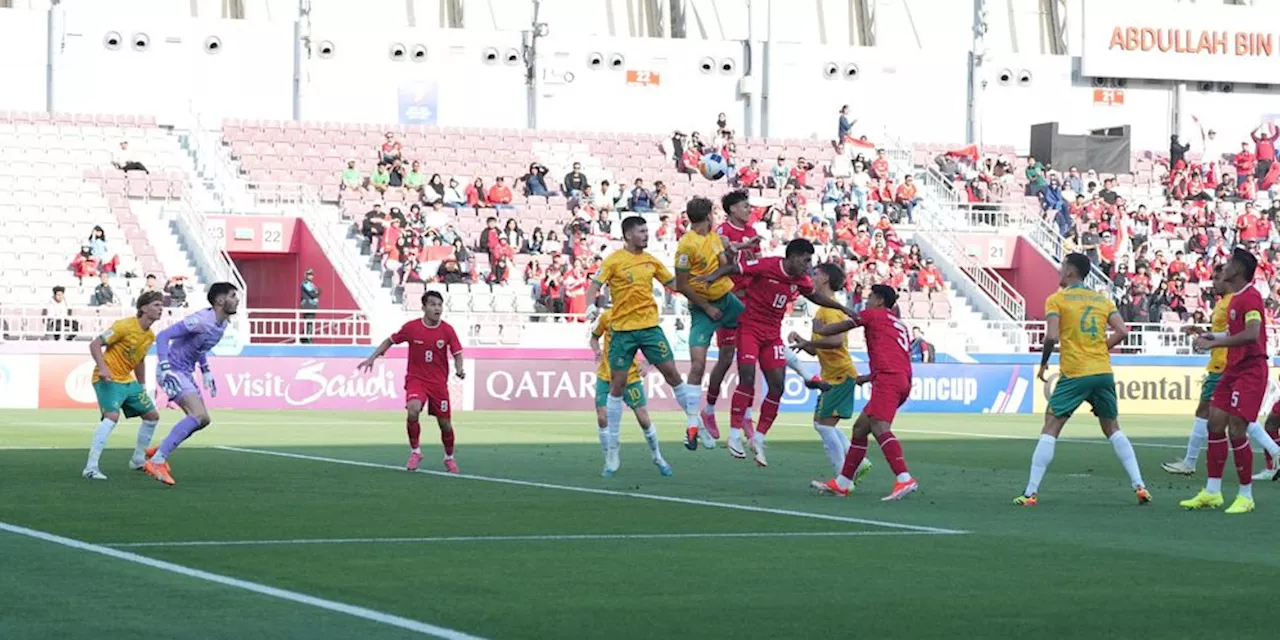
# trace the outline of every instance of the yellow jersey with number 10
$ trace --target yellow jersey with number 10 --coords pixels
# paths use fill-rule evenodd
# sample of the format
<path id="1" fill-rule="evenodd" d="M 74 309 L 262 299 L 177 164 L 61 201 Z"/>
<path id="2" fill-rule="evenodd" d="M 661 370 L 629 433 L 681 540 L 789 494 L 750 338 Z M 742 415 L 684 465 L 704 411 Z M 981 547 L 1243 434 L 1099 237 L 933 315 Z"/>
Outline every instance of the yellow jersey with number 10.
<path id="1" fill-rule="evenodd" d="M 145 358 L 155 339 L 155 334 L 149 329 L 142 329 L 137 317 L 129 317 L 118 320 L 99 337 L 105 346 L 103 356 L 114 382 L 127 383 L 135 381 L 135 369 Z"/>
<path id="2" fill-rule="evenodd" d="M 609 327 L 614 331 L 630 331 L 657 327 L 659 323 L 659 312 L 652 286 L 654 280 L 665 286 L 669 286 L 675 277 L 658 259 L 646 252 L 633 254 L 625 249 L 619 249 L 610 254 L 603 262 L 594 280 L 599 284 L 609 288 L 613 305 Z"/>
<path id="3" fill-rule="evenodd" d="M 611 377 L 611 370 L 608 357 L 611 339 L 611 331 L 609 327 L 612 317 L 612 310 L 604 310 L 599 316 L 592 332 L 593 337 L 601 338 L 601 345 L 602 355 L 598 364 L 597 375 L 599 379 L 608 381 Z M 627 384 L 629 385 L 641 380 L 639 362 L 634 361 L 628 374 Z"/>
<path id="4" fill-rule="evenodd" d="M 1211 331 L 1217 333 L 1228 332 L 1228 308 L 1234 293 L 1228 292 L 1220 298 L 1213 308 L 1211 316 Z M 1210 353 L 1210 358 L 1206 370 L 1211 373 L 1221 373 L 1225 371 L 1227 360 L 1227 349 L 1212 349 Z"/>
<path id="5" fill-rule="evenodd" d="M 838 348 L 822 349 L 817 349 L 815 354 L 820 364 L 820 375 L 823 380 L 834 385 L 841 384 L 846 380 L 857 376 L 857 371 L 848 350 L 848 332 L 841 334 L 841 344 Z M 841 322 L 848 319 L 847 315 L 841 311 L 824 307 L 820 307 L 815 314 L 815 320 L 825 325 Z M 814 335 L 814 340 L 822 337 Z"/>
<path id="6" fill-rule="evenodd" d="M 1118 313 L 1110 297 L 1079 284 L 1055 291 L 1046 301 L 1046 317 L 1059 317 L 1060 368 L 1061 375 L 1071 378 L 1112 373 L 1109 351 L 1107 347 L 1107 324 L 1112 314 Z"/>

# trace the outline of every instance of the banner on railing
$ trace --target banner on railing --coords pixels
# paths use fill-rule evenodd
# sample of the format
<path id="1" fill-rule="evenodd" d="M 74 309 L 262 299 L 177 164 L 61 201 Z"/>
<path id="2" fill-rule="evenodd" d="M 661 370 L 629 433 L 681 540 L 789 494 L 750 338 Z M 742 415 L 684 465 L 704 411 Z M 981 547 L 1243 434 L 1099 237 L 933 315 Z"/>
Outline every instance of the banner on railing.
<path id="1" fill-rule="evenodd" d="M 1121 418 L 1127 414 L 1166 415 L 1180 415 L 1190 419 L 1198 404 L 1206 371 L 1203 367 L 1179 366 L 1115 366 L 1114 371 L 1117 395 Z M 1042 387 L 1035 395 L 1035 412 L 1043 412 L 1047 406 Z"/>

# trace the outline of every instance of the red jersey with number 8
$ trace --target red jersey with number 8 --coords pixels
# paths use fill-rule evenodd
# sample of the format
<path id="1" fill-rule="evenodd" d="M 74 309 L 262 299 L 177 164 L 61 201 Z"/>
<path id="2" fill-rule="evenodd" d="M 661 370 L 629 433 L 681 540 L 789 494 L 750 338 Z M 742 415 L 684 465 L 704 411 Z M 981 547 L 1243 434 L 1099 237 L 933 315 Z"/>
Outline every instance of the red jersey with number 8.
<path id="1" fill-rule="evenodd" d="M 872 380 L 881 375 L 904 375 L 910 378 L 912 369 L 909 352 L 910 344 L 907 328 L 891 310 L 880 308 L 868 308 L 857 314 L 853 319 L 856 325 L 864 328 L 870 363 L 870 369 Z"/>
<path id="2" fill-rule="evenodd" d="M 406 370 L 406 381 L 421 381 L 433 385 L 447 387 L 450 370 L 448 356 L 460 354 L 463 350 L 452 326 L 442 320 L 436 326 L 428 326 L 423 319 L 419 318 L 406 323 L 390 338 L 394 344 L 408 343 L 408 358 Z"/>
<path id="3" fill-rule="evenodd" d="M 745 309 L 739 321 L 740 328 L 749 328 L 754 331 L 776 335 L 780 333 L 787 307 L 797 296 L 813 294 L 813 284 L 809 275 L 791 276 L 784 271 L 782 257 L 772 257 L 749 259 L 739 255 L 738 266 L 747 285 L 743 288 Z"/>
<path id="4" fill-rule="evenodd" d="M 1255 341 L 1244 345 L 1228 348 L 1227 359 L 1227 369 L 1231 369 L 1261 363 L 1265 366 L 1267 358 L 1267 333 L 1265 309 L 1261 295 L 1257 288 L 1251 285 L 1246 287 L 1231 298 L 1228 308 L 1228 333 L 1233 336 L 1243 331 L 1250 320 L 1259 322 L 1259 334 Z"/>

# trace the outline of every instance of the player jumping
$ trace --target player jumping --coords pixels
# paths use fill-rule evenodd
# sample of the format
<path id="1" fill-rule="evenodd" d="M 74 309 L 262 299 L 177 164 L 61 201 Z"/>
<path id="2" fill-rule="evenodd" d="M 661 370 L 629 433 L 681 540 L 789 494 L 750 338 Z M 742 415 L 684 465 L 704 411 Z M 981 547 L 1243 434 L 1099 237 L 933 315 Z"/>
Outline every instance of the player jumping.
<path id="1" fill-rule="evenodd" d="M 1227 352 L 1224 348 L 1211 351 L 1206 375 L 1203 382 L 1200 400 L 1196 410 L 1193 430 L 1189 438 L 1184 460 L 1162 463 L 1162 468 L 1169 473 L 1181 475 L 1191 475 L 1195 472 L 1198 456 L 1208 440 L 1208 418 L 1212 396 L 1226 367 Z M 1268 469 L 1258 473 L 1253 478 L 1271 480 L 1276 476 L 1270 461 L 1280 453 L 1280 444 L 1276 443 L 1275 430 L 1280 420 L 1273 409 L 1267 420 L 1267 429 L 1255 421 L 1249 424 L 1247 433 L 1250 439 L 1262 446 L 1267 453 Z M 1228 327 L 1228 307 L 1233 294 L 1222 279 L 1225 265 L 1221 263 L 1214 268 L 1213 291 L 1220 296 L 1212 311 L 1210 330 L 1215 333 L 1226 332 Z M 1183 331 L 1192 335 L 1199 335 L 1205 332 L 1200 326 L 1186 326 Z"/>
<path id="2" fill-rule="evenodd" d="M 761 407 L 759 422 L 751 439 L 756 464 L 766 468 L 765 438 L 776 418 L 785 388 L 786 356 L 788 350 L 781 339 L 781 326 L 789 304 L 800 294 L 819 306 L 845 311 L 845 307 L 828 295 L 816 292 L 809 275 L 814 249 L 812 243 L 804 239 L 794 239 L 787 244 L 784 258 L 773 257 L 750 259 L 740 256 L 736 262 L 723 265 L 714 273 L 697 278 L 705 283 L 713 282 L 723 276 L 736 273 L 745 276 L 746 309 L 739 320 L 737 352 L 739 383 L 735 391 L 731 407 L 731 430 L 728 447 L 734 458 L 746 458 L 740 439 L 743 429 L 744 412 L 754 403 L 756 367 L 758 363 L 767 382 L 767 393 Z"/>
<path id="3" fill-rule="evenodd" d="M 1240 486 L 1238 496 L 1225 513 L 1238 514 L 1252 512 L 1255 506 L 1252 494 L 1252 473 L 1253 455 L 1246 428 L 1259 414 L 1269 378 L 1264 304 L 1259 292 L 1252 284 L 1258 260 L 1246 250 L 1237 247 L 1223 270 L 1222 279 L 1234 294 L 1228 308 L 1228 327 L 1226 332 L 1202 334 L 1194 342 L 1196 350 L 1227 349 L 1226 367 L 1212 397 L 1208 427 L 1206 487 L 1193 498 L 1180 502 L 1180 506 L 1189 509 L 1217 508 L 1224 504 L 1220 486 L 1229 450 L 1233 452 Z"/>
<path id="4" fill-rule="evenodd" d="M 99 469 L 99 460 L 109 435 L 119 422 L 122 410 L 126 418 L 142 417 L 133 454 L 128 467 L 134 470 L 142 469 L 146 461 L 146 451 L 149 447 L 159 419 L 159 414 L 145 386 L 145 358 L 156 337 L 150 327 L 164 314 L 163 294 L 156 291 L 145 291 L 136 300 L 137 315 L 115 321 L 108 329 L 89 344 L 89 352 L 97 367 L 97 379 L 93 385 L 102 417 L 94 434 L 86 465 L 82 473 L 86 479 L 103 480 L 108 478 Z"/>
<path id="5" fill-rule="evenodd" d="M 595 403 L 599 438 L 606 461 L 602 476 L 608 478 L 616 472 L 618 465 L 609 466 L 609 459 L 613 443 L 618 441 L 620 432 L 610 432 L 606 410 L 612 376 L 608 356 L 611 340 L 610 324 L 612 320 L 612 311 L 603 310 L 592 331 L 590 345 L 599 362 L 595 390 Z M 663 476 L 672 475 L 672 469 L 661 455 L 657 431 L 653 425 L 646 407 L 647 397 L 639 363 L 633 362 L 627 376 L 624 400 L 626 406 L 632 409 L 650 450 L 653 462 Z"/>
<path id="6" fill-rule="evenodd" d="M 712 229 L 712 201 L 697 196 L 687 203 L 686 212 L 692 227 L 678 242 L 675 261 L 676 287 L 689 301 L 691 320 L 689 339 L 690 366 L 687 383 L 700 388 L 706 365 L 707 354 L 713 335 L 723 335 L 720 344 L 722 361 L 727 348 L 731 358 L 733 351 L 733 340 L 744 305 L 732 291 L 734 284 L 727 276 L 708 283 L 696 279 L 718 271 L 725 248 L 723 241 Z M 719 432 L 712 432 L 715 422 L 713 410 L 709 418 L 703 413 L 703 427 L 691 426 L 686 430 L 685 447 L 696 451 L 701 436 L 703 447 L 714 448 Z M 708 390 L 708 398 L 714 398 L 713 391 Z M 713 379 L 712 390 L 719 383 Z"/>
<path id="7" fill-rule="evenodd" d="M 598 309 L 602 302 L 599 291 L 607 285 L 613 299 L 613 311 L 608 327 L 612 333 L 608 357 L 612 376 L 606 406 L 607 429 L 611 435 L 610 451 L 606 458 L 606 472 L 616 472 L 619 465 L 619 440 L 612 435 L 619 433 L 628 375 L 638 350 L 658 370 L 673 389 L 677 400 L 686 413 L 689 428 L 700 426 L 699 411 L 700 389 L 684 382 L 674 362 L 674 354 L 659 323 L 659 314 L 652 287 L 655 280 L 667 288 L 674 287 L 674 277 L 658 259 L 646 252 L 649 234 L 645 220 L 639 216 L 631 216 L 622 220 L 623 248 L 612 253 L 604 260 L 599 271 L 588 288 L 588 300 L 594 300 Z"/>
<path id="8" fill-rule="evenodd" d="M 459 472 L 454 456 L 455 436 L 451 419 L 451 406 L 448 386 L 449 356 L 453 358 L 455 375 L 460 379 L 465 377 L 462 347 L 452 326 L 441 320 L 444 299 L 438 291 L 426 291 L 422 297 L 423 317 L 407 322 L 395 333 L 383 341 L 372 354 L 358 365 L 358 371 L 371 372 L 374 362 L 395 344 L 408 343 L 405 383 L 406 413 L 406 428 L 411 451 L 405 468 L 416 472 L 423 458 L 420 446 L 420 415 L 425 405 L 428 415 L 436 417 L 444 452 L 443 466 L 450 474 Z"/>
<path id="9" fill-rule="evenodd" d="M 855 388 L 858 375 L 848 349 L 847 334 L 836 336 L 822 336 L 817 333 L 825 326 L 850 319 L 844 312 L 823 307 L 818 309 L 812 322 L 813 334 L 810 340 L 806 340 L 794 331 L 787 338 L 793 349 L 815 355 L 819 361 L 821 378 L 830 385 L 819 396 L 815 407 L 814 426 L 837 476 L 841 471 L 851 441 L 837 427 L 839 420 L 853 418 Z M 843 288 L 846 276 L 838 264 L 823 263 L 816 266 L 812 278 L 817 292 L 834 298 L 836 286 Z M 858 467 L 853 479 L 855 483 L 870 470 L 872 463 L 864 458 Z"/>
<path id="10" fill-rule="evenodd" d="M 1153 498 L 1145 487 L 1133 447 L 1118 425 L 1118 405 L 1109 351 L 1126 339 L 1128 330 L 1109 296 L 1089 289 L 1083 283 L 1092 268 L 1088 256 L 1073 252 L 1064 258 L 1061 269 L 1061 289 L 1046 299 L 1046 330 L 1039 374 L 1039 379 L 1046 382 L 1049 359 L 1056 345 L 1061 341 L 1060 376 L 1050 398 L 1043 428 L 1032 457 L 1029 481 L 1024 492 L 1013 501 L 1018 505 L 1033 506 L 1038 505 L 1038 488 L 1052 460 L 1057 439 L 1069 418 L 1082 403 L 1088 402 L 1122 465 L 1129 476 L 1139 504 L 1148 504 Z"/>
<path id="11" fill-rule="evenodd" d="M 898 410 L 909 398 L 912 385 L 912 369 L 909 352 L 909 340 L 906 327 L 893 311 L 897 300 L 897 292 L 887 284 L 872 285 L 865 310 L 849 314 L 849 319 L 816 327 L 814 333 L 821 336 L 836 336 L 859 326 L 864 327 L 870 363 L 870 375 L 857 377 L 857 384 L 872 383 L 871 397 L 854 424 L 852 437 L 839 475 L 827 481 L 813 481 L 810 486 L 827 495 L 847 496 L 854 487 L 867 452 L 869 435 L 874 435 L 895 477 L 894 488 L 881 500 L 888 501 L 899 500 L 918 489 L 918 483 L 909 473 L 901 445 L 890 428 Z"/>
<path id="12" fill-rule="evenodd" d="M 215 378 L 210 369 L 207 357 L 208 352 L 221 341 L 230 319 L 238 310 L 239 300 L 237 288 L 232 283 L 218 282 L 209 287 L 206 297 L 211 307 L 192 314 L 161 332 L 156 338 L 159 383 L 170 401 L 180 406 L 186 415 L 171 430 L 163 442 L 144 464 L 143 469 L 156 480 L 171 486 L 175 484 L 168 459 L 175 449 L 196 432 L 207 427 L 212 421 L 194 377 L 195 366 L 200 367 L 204 389 L 214 398 L 217 394 Z"/>

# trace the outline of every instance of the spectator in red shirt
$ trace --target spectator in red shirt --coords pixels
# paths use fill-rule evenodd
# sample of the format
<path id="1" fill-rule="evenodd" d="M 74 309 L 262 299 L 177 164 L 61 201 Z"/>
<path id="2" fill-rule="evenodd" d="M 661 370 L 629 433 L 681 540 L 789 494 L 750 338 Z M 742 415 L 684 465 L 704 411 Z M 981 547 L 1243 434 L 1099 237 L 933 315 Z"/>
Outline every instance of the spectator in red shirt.
<path id="1" fill-rule="evenodd" d="M 1168 266 L 1168 272 L 1170 275 L 1185 274 L 1188 270 L 1188 266 L 1184 259 L 1184 253 L 1181 251 L 1176 251 L 1174 259 Z"/>
<path id="2" fill-rule="evenodd" d="M 507 284 L 510 278 L 509 269 L 506 256 L 499 258 L 494 264 L 486 278 L 486 282 L 491 285 L 500 286 Z"/>
<path id="3" fill-rule="evenodd" d="M 1258 224 L 1260 220 L 1254 210 L 1252 202 L 1246 202 L 1243 214 L 1238 217 L 1235 224 L 1239 239 L 1243 242 L 1253 241 L 1259 239 L 1258 230 Z"/>
<path id="4" fill-rule="evenodd" d="M 913 222 L 913 210 L 921 201 L 917 194 L 917 190 L 912 175 L 908 174 L 905 178 L 904 182 L 898 189 L 896 195 L 896 201 L 906 209 L 908 222 Z"/>
<path id="5" fill-rule="evenodd" d="M 814 166 L 803 157 L 799 157 L 795 165 L 791 168 L 786 185 L 790 187 L 794 187 L 807 190 L 812 188 L 807 184 L 809 171 L 813 170 Z"/>
<path id="6" fill-rule="evenodd" d="M 673 230 L 670 219 L 668 215 L 661 215 L 659 218 L 659 226 L 655 233 L 656 238 L 661 241 L 671 239 L 673 235 Z"/>
<path id="7" fill-rule="evenodd" d="M 850 248 L 853 254 L 860 257 L 865 258 L 871 255 L 871 240 L 868 229 L 864 227 L 858 229 L 856 237 L 851 243 Z"/>
<path id="8" fill-rule="evenodd" d="M 757 159 L 752 159 L 747 166 L 742 167 L 739 171 L 737 177 L 739 186 L 743 188 L 756 188 L 760 179 L 761 174 L 758 165 Z"/>
<path id="9" fill-rule="evenodd" d="M 481 177 L 476 177 L 473 183 L 467 187 L 465 194 L 467 206 L 477 208 L 490 208 L 491 205 L 487 199 L 487 191 Z"/>
<path id="10" fill-rule="evenodd" d="M 91 248 L 88 244 L 83 244 L 80 251 L 76 256 L 70 266 L 74 272 L 74 276 L 81 281 L 86 278 L 93 278 L 98 276 L 98 260 L 92 255 Z"/>
<path id="11" fill-rule="evenodd" d="M 1276 155 L 1274 140 L 1276 136 L 1276 127 L 1270 121 L 1262 124 L 1250 134 L 1255 144 L 1255 151 L 1257 162 L 1257 166 L 1254 172 L 1255 177 L 1260 180 L 1266 175 L 1275 159 Z"/>
<path id="12" fill-rule="evenodd" d="M 877 152 L 877 157 L 871 162 L 871 177 L 878 179 L 888 179 L 891 177 L 889 171 L 889 163 L 884 150 L 880 148 Z"/>
<path id="13" fill-rule="evenodd" d="M 916 281 L 919 290 L 931 293 L 943 291 L 943 281 L 941 273 L 935 265 L 932 258 L 926 258 L 923 266 L 917 274 Z"/>
<path id="14" fill-rule="evenodd" d="M 496 178 L 495 184 L 489 190 L 487 196 L 487 201 L 497 209 L 508 209 L 513 208 L 511 204 L 513 199 L 513 195 L 511 191 L 505 184 L 504 178 L 500 176 Z"/>
<path id="15" fill-rule="evenodd" d="M 1212 280 L 1213 274 L 1213 270 L 1204 257 L 1202 256 L 1197 258 L 1195 265 L 1191 271 L 1193 281 L 1200 282 L 1207 282 Z"/>
<path id="16" fill-rule="evenodd" d="M 1117 252 L 1118 238 L 1109 231 L 1101 234 L 1101 241 L 1098 248 L 1099 256 L 1099 267 L 1103 272 L 1109 276 L 1115 275 L 1113 269 Z"/>
<path id="17" fill-rule="evenodd" d="M 385 134 L 385 141 L 381 146 L 381 162 L 389 164 L 401 159 L 403 150 L 401 142 L 395 139 L 395 135 L 392 131 Z"/>
<path id="18" fill-rule="evenodd" d="M 1241 184 L 1254 174 L 1257 164 L 1257 157 L 1250 151 L 1248 143 L 1241 142 L 1241 152 L 1236 154 L 1234 161 L 1237 174 L 1237 185 Z"/>
<path id="19" fill-rule="evenodd" d="M 566 272 L 564 276 L 564 312 L 572 316 L 571 321 L 582 322 L 586 320 L 587 303 L 586 299 L 587 279 L 581 267 L 574 267 Z"/>

